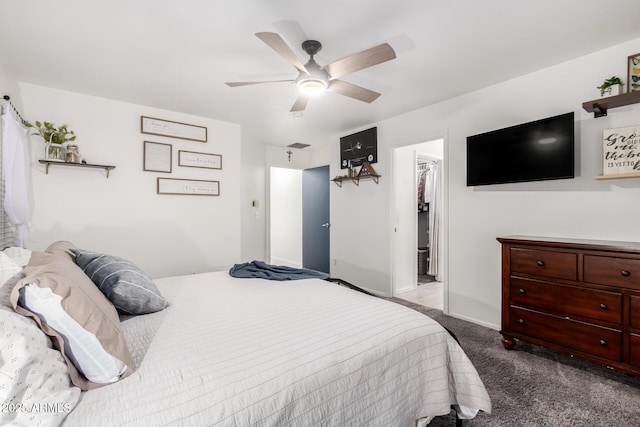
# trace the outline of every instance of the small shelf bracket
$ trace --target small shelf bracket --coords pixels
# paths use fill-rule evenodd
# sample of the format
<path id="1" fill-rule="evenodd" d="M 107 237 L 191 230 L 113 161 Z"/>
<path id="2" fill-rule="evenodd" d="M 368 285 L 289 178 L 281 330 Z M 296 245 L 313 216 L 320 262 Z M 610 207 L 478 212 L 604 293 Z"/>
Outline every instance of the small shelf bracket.
<path id="1" fill-rule="evenodd" d="M 599 103 L 595 102 L 597 103 L 593 103 L 593 106 L 594 118 L 597 118 L 607 116 L 607 109 L 606 107 L 602 107 Z"/>

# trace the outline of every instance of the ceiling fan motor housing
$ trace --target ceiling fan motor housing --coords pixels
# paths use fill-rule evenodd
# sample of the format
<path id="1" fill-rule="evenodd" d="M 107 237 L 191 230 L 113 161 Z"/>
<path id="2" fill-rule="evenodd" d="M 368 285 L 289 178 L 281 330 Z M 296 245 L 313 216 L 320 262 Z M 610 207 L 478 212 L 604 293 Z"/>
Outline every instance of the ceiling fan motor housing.
<path id="1" fill-rule="evenodd" d="M 322 49 L 322 45 L 319 41 L 315 40 L 307 40 L 302 43 L 302 47 L 305 52 L 312 57 L 318 52 Z"/>

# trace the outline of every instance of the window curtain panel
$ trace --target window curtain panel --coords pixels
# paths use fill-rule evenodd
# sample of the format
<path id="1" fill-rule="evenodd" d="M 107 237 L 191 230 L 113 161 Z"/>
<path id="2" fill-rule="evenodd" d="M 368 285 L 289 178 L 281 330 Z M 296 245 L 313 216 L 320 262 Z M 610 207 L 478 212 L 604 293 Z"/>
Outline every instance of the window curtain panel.
<path id="1" fill-rule="evenodd" d="M 2 117 L 2 174 L 5 186 L 4 197 L 4 209 L 10 222 L 15 228 L 14 246 L 26 248 L 28 239 L 28 230 L 27 226 L 31 216 L 30 195 L 30 164 L 28 129 L 23 125 L 21 120 L 11 108 L 5 108 Z"/>

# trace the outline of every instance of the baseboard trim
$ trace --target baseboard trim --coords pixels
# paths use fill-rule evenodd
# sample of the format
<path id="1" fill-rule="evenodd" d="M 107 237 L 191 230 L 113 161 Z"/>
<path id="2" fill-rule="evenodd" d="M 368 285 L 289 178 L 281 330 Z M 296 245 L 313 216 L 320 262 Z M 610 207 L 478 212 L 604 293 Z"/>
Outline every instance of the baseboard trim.
<path id="1" fill-rule="evenodd" d="M 398 294 L 416 289 L 418 287 L 410 286 L 409 287 L 405 287 L 397 289 L 394 290 L 394 296 L 398 296 Z"/>
<path id="2" fill-rule="evenodd" d="M 487 322 L 482 321 L 468 316 L 461 315 L 457 313 L 453 313 L 449 312 L 450 313 L 444 313 L 449 316 L 472 323 L 492 329 L 498 331 L 501 329 L 499 325 L 494 324 Z"/>
<path id="3" fill-rule="evenodd" d="M 277 257 L 271 257 L 270 264 L 287 266 L 295 268 L 302 268 L 302 267 L 301 263 L 295 261 Z"/>

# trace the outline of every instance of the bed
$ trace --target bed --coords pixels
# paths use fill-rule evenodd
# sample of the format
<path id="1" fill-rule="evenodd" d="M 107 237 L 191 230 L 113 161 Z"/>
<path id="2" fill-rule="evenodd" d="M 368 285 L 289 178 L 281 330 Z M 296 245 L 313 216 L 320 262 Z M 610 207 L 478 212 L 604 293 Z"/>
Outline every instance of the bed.
<path id="1" fill-rule="evenodd" d="M 491 412 L 490 399 L 479 376 L 461 348 L 446 330 L 433 320 L 409 308 L 325 280 L 313 279 L 278 281 L 251 278 L 239 279 L 230 277 L 226 271 L 156 279 L 154 283 L 170 306 L 150 314 L 119 317 L 131 358 L 131 374 L 115 383 L 80 393 L 72 386 L 62 390 L 70 401 L 48 425 L 59 423 L 65 426 L 157 426 L 161 425 L 260 426 L 415 426 L 417 422 L 426 423 L 434 416 L 449 414 L 453 404 L 462 418 L 473 418 L 478 411 Z"/>

